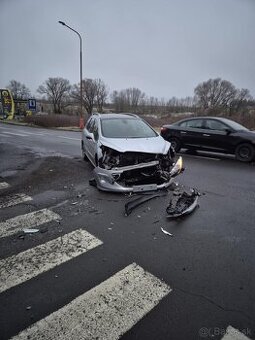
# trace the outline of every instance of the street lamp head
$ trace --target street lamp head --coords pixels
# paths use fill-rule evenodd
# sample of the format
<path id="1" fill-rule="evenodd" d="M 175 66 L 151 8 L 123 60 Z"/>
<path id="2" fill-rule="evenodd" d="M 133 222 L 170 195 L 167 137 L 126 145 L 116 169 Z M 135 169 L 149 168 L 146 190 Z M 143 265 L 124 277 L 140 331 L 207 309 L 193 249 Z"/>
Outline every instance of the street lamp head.
<path id="1" fill-rule="evenodd" d="M 58 21 L 59 23 L 65 26 L 66 25 L 65 22 L 61 21 Z"/>

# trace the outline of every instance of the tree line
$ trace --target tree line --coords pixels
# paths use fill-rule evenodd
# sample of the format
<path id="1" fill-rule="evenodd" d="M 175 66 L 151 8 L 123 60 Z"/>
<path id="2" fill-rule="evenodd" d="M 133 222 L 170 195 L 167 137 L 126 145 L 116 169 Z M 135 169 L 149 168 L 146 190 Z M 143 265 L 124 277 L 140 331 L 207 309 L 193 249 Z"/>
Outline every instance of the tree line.
<path id="1" fill-rule="evenodd" d="M 210 79 L 197 85 L 194 90 L 194 96 L 179 99 L 174 97 L 167 100 L 163 98 L 149 97 L 138 88 L 129 88 L 118 91 L 109 92 L 108 86 L 100 79 L 84 79 L 82 82 L 82 105 L 85 111 L 89 116 L 95 108 L 99 112 L 103 112 L 106 108 L 115 112 L 129 112 L 154 115 L 164 115 L 174 113 L 182 113 L 189 112 L 201 114 L 215 114 L 213 115 L 225 114 L 230 116 L 236 113 L 244 113 L 255 108 L 255 102 L 248 89 L 237 89 L 231 82 L 218 78 Z M 80 102 L 80 83 L 71 85 L 69 80 L 60 77 L 49 78 L 37 88 L 37 92 L 46 100 L 52 104 L 54 113 L 59 114 L 64 113 L 67 107 L 77 107 Z M 14 99 L 28 99 L 31 95 L 30 91 L 24 84 L 12 79 L 6 87 L 12 92 Z"/>

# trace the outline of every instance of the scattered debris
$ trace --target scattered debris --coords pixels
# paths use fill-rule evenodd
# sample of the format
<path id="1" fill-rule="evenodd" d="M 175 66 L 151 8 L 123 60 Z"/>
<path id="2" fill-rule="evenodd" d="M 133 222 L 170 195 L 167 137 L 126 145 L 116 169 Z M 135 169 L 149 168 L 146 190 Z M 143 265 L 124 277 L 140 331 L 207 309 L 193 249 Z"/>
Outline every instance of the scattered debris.
<path id="1" fill-rule="evenodd" d="M 130 215 L 133 210 L 137 207 L 141 205 L 141 204 L 150 200 L 157 197 L 164 196 L 168 193 L 165 192 L 160 192 L 156 193 L 150 194 L 145 193 L 147 194 L 140 196 L 139 197 L 134 199 L 135 200 L 130 201 L 125 204 L 125 216 L 126 216 Z"/>
<path id="2" fill-rule="evenodd" d="M 40 233 L 44 233 L 48 231 L 48 228 L 46 227 L 44 227 L 40 229 Z"/>
<path id="3" fill-rule="evenodd" d="M 198 208 L 198 196 L 200 196 L 200 193 L 195 189 L 191 189 L 189 193 L 185 191 L 182 192 L 177 195 L 177 192 L 175 195 L 179 198 L 171 199 L 171 200 L 166 210 L 168 219 L 169 218 L 176 218 L 189 214 L 194 211 L 197 206 Z"/>
<path id="4" fill-rule="evenodd" d="M 26 234 L 32 233 L 36 233 L 39 232 L 39 229 L 23 229 L 23 232 Z"/>
<path id="5" fill-rule="evenodd" d="M 89 181 L 89 184 L 92 186 L 97 187 L 97 184 L 95 179 L 93 178 L 92 177 Z"/>
<path id="6" fill-rule="evenodd" d="M 161 227 L 161 231 L 165 234 L 169 236 L 173 236 L 173 234 L 172 234 Z"/>

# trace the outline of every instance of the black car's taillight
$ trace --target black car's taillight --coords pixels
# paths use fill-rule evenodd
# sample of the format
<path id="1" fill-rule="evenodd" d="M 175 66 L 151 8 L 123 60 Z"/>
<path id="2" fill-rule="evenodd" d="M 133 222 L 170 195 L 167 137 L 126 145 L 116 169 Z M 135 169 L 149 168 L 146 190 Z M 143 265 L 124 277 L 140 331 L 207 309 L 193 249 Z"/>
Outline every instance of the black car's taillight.
<path id="1" fill-rule="evenodd" d="M 161 127 L 161 133 L 162 135 L 166 133 L 168 129 L 165 127 Z"/>

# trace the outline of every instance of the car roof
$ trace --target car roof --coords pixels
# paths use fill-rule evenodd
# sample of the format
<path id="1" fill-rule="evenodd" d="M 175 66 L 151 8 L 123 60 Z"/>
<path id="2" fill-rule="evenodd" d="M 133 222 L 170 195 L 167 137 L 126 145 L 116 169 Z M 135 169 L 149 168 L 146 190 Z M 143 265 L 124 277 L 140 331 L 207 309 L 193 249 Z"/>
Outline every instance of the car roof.
<path id="1" fill-rule="evenodd" d="M 232 121 L 226 118 L 221 117 L 209 116 L 196 116 L 198 117 L 193 117 L 182 119 L 172 124 L 178 124 L 182 122 L 191 120 L 208 119 L 213 119 L 223 122 L 221 123 L 226 123 L 226 124 L 230 122 L 232 122 Z"/>
<path id="2" fill-rule="evenodd" d="M 116 118 L 121 119 L 125 118 L 126 119 L 130 119 L 132 118 L 139 119 L 141 118 L 136 115 L 131 113 L 124 113 L 126 114 L 118 113 L 107 113 L 103 114 L 96 113 L 92 115 L 96 115 L 99 116 L 100 119 L 103 120 Z"/>

